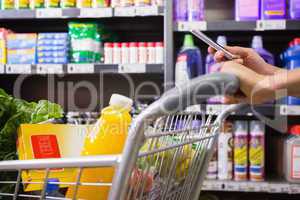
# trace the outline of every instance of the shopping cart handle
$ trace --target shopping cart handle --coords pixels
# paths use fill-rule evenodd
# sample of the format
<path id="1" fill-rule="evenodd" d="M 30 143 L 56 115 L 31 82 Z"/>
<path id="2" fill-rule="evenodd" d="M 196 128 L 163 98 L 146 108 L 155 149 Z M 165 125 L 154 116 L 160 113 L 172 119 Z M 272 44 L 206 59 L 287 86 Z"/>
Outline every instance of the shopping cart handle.
<path id="1" fill-rule="evenodd" d="M 231 74 L 221 73 L 214 73 L 207 75 L 198 77 L 193 79 L 187 83 L 178 86 L 166 92 L 158 102 L 162 106 L 161 109 L 166 113 L 173 113 L 177 112 L 182 111 L 188 106 L 200 104 L 204 102 L 209 98 L 218 95 L 232 95 L 236 93 L 239 89 L 239 79 L 235 76 Z"/>

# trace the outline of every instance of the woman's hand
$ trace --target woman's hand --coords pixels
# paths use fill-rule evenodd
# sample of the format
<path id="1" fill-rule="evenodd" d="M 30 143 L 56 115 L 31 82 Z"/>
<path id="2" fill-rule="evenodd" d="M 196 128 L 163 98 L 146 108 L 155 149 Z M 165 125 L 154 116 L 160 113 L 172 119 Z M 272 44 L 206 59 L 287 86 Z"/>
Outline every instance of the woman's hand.
<path id="1" fill-rule="evenodd" d="M 272 88 L 271 80 L 268 75 L 263 75 L 256 72 L 254 70 L 234 61 L 230 61 L 222 63 L 221 72 L 226 73 L 232 74 L 238 77 L 240 81 L 240 92 L 235 96 L 226 98 L 226 103 L 246 102 L 250 104 L 259 104 L 267 101 L 274 98 L 274 92 Z"/>
<path id="2" fill-rule="evenodd" d="M 280 69 L 276 67 L 269 64 L 265 62 L 263 58 L 258 55 L 253 49 L 249 48 L 237 47 L 238 46 L 233 47 L 227 46 L 225 48 L 230 52 L 233 54 L 240 56 L 241 59 L 238 59 L 234 61 L 241 64 L 242 64 L 248 68 L 259 74 L 267 75 L 271 75 L 275 73 Z M 216 61 L 217 62 L 222 62 L 226 60 L 225 58 L 225 54 L 221 51 L 216 51 L 211 47 L 209 47 L 208 50 L 209 53 L 213 54 Z"/>

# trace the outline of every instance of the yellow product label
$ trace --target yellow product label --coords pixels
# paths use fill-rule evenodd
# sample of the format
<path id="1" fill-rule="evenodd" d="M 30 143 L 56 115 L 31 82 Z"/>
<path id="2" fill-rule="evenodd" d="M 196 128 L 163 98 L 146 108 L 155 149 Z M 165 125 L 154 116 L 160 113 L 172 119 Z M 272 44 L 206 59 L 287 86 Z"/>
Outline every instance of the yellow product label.
<path id="1" fill-rule="evenodd" d="M 247 163 L 247 146 L 246 146 L 239 148 L 235 148 L 234 151 L 234 162 L 239 165 L 246 165 Z"/>
<path id="2" fill-rule="evenodd" d="M 61 5 L 58 4 L 60 4 L 60 0 L 45 0 L 45 7 L 48 8 L 57 8 Z"/>
<path id="3" fill-rule="evenodd" d="M 29 0 L 31 10 L 32 9 L 39 8 L 43 8 L 44 6 L 44 0 Z"/>
<path id="4" fill-rule="evenodd" d="M 18 135 L 17 150 L 20 160 L 42 159 L 53 158 L 61 158 L 76 157 L 80 156 L 80 152 L 83 145 L 85 135 L 89 128 L 88 126 L 76 125 L 54 124 L 24 124 L 19 127 L 18 131 Z M 40 182 L 44 181 L 45 173 L 45 169 L 38 170 L 23 170 L 22 174 L 22 178 L 23 182 L 29 182 L 24 185 L 24 191 L 34 191 L 42 189 L 42 185 L 36 184 L 31 184 L 30 182 Z M 49 178 L 57 178 L 61 182 L 71 182 L 73 179 L 72 175 L 74 174 L 75 169 L 69 168 L 57 168 L 55 169 L 50 169 Z M 60 185 L 60 187 L 68 187 L 65 185 Z"/>
<path id="5" fill-rule="evenodd" d="M 276 15 L 280 16 L 284 15 L 284 11 L 265 11 L 265 14 L 268 15 Z"/>
<path id="6" fill-rule="evenodd" d="M 251 165 L 260 165 L 264 164 L 262 163 L 264 159 L 263 154 L 263 148 L 264 147 L 260 146 L 255 148 L 253 147 L 251 147 L 249 152 L 250 162 Z"/>
<path id="7" fill-rule="evenodd" d="M 14 0 L 2 0 L 1 3 L 1 7 L 3 10 L 8 9 L 14 9 Z"/>
<path id="8" fill-rule="evenodd" d="M 76 0 L 61 0 L 61 6 L 62 8 L 66 8 L 75 7 L 76 5 Z"/>
<path id="9" fill-rule="evenodd" d="M 0 64 L 6 64 L 6 53 L 5 40 L 1 39 L 0 42 Z"/>
<path id="10" fill-rule="evenodd" d="M 92 5 L 92 0 L 77 0 L 77 7 L 80 8 L 90 8 Z"/>
<path id="11" fill-rule="evenodd" d="M 17 9 L 25 9 L 29 8 L 29 0 L 16 0 L 15 3 L 16 10 Z"/>
<path id="12" fill-rule="evenodd" d="M 35 49 L 34 48 L 32 49 L 20 49 L 12 50 L 8 49 L 7 52 L 9 55 L 20 54 L 26 55 L 30 55 L 35 53 Z"/>
<path id="13" fill-rule="evenodd" d="M 27 40 L 31 39 L 35 39 L 37 38 L 37 34 L 33 33 L 29 33 L 31 34 L 8 34 L 7 36 L 7 40 L 23 39 L 29 39 Z"/>

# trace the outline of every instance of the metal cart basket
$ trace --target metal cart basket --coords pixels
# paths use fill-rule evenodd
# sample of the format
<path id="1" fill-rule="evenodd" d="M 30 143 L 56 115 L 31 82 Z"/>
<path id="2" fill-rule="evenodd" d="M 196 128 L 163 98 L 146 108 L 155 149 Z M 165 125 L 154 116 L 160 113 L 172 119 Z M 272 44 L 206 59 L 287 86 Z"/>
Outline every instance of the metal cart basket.
<path id="1" fill-rule="evenodd" d="M 152 104 L 139 115 L 132 123 L 122 155 L 111 155 L 87 157 L 55 159 L 4 161 L 0 162 L 0 175 L 14 171 L 17 175 L 14 180 L 4 181 L 0 180 L 0 184 L 10 185 L 13 192 L 5 193 L 0 193 L 0 199 L 78 199 L 77 194 L 81 187 L 95 189 L 103 187 L 109 188 L 108 200 L 157 200 L 166 199 L 170 200 L 199 199 L 201 188 L 217 139 L 219 129 L 223 120 L 232 112 L 240 108 L 239 104 L 230 106 L 219 115 L 216 119 L 201 112 L 186 111 L 186 107 L 203 103 L 209 97 L 217 93 L 235 94 L 239 87 L 239 82 L 237 78 L 228 74 L 215 73 L 211 75 L 203 76 L 192 80 L 187 84 L 175 88 L 167 92 L 157 101 Z M 92 168 L 109 168 L 114 168 L 114 178 L 109 182 L 84 182 L 79 179 L 83 172 Z M 57 182 L 48 182 L 52 169 L 59 168 L 76 168 L 77 174 L 72 182 L 67 183 Z M 51 197 L 46 194 L 46 184 L 62 184 L 72 186 L 74 191 L 72 197 Z M 21 177 L 23 171 L 45 169 L 44 180 L 39 182 L 24 182 Z M 41 193 L 27 193 L 22 191 L 23 184 L 42 184 Z"/>

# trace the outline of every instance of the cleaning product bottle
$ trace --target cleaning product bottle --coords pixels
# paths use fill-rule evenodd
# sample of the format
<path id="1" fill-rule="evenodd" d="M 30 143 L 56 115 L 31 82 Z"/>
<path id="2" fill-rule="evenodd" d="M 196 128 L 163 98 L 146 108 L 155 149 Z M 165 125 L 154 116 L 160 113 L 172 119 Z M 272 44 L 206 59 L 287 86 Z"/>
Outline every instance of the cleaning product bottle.
<path id="1" fill-rule="evenodd" d="M 300 19 L 300 0 L 290 0 L 289 3 L 290 18 L 293 19 Z"/>
<path id="2" fill-rule="evenodd" d="M 188 0 L 173 0 L 173 11 L 174 21 L 187 21 L 188 17 Z"/>
<path id="3" fill-rule="evenodd" d="M 260 0 L 236 0 L 235 3 L 235 17 L 236 21 L 255 21 L 260 19 Z"/>
<path id="4" fill-rule="evenodd" d="M 187 11 L 188 17 L 188 21 L 200 21 L 204 20 L 204 0 L 187 0 L 188 4 L 188 13 Z"/>
<path id="5" fill-rule="evenodd" d="M 285 19 L 286 15 L 286 0 L 261 0 L 261 15 L 262 19 L 266 20 L 271 19 Z"/>
<path id="6" fill-rule="evenodd" d="M 127 137 L 128 130 L 131 120 L 130 112 L 133 102 L 132 100 L 126 97 L 116 94 L 112 94 L 110 101 L 109 106 L 102 110 L 100 119 L 97 122 L 94 127 L 91 131 L 86 137 L 83 149 L 81 154 L 82 156 L 103 155 L 110 155 L 121 154 Z M 107 167 L 105 168 L 97 168 L 87 169 L 83 170 L 81 178 L 81 182 L 104 183 L 111 183 L 114 173 L 114 167 Z M 107 199 L 110 187 L 108 186 L 103 186 L 99 187 L 95 186 L 80 186 L 78 190 L 77 197 L 79 199 L 93 200 L 96 199 Z M 67 194 L 69 198 L 73 195 L 74 188 L 70 187 Z"/>
<path id="7" fill-rule="evenodd" d="M 247 121 L 236 121 L 234 124 L 234 180 L 239 181 L 243 181 L 247 180 L 248 176 L 248 126 Z"/>
<path id="8" fill-rule="evenodd" d="M 203 74 L 203 70 L 201 53 L 199 49 L 194 45 L 193 36 L 189 34 L 185 34 L 184 42 L 183 46 L 178 54 L 177 59 L 175 70 L 175 84 L 177 85 L 186 83 L 189 80 L 199 75 Z"/>
<path id="9" fill-rule="evenodd" d="M 251 121 L 250 124 L 250 134 L 249 155 L 249 161 L 250 165 L 249 169 L 250 179 L 252 181 L 263 181 L 265 176 L 265 172 L 264 168 L 265 164 L 265 128 L 263 123 L 259 121 Z"/>
<path id="10" fill-rule="evenodd" d="M 209 74 L 214 72 L 218 72 L 220 70 L 220 66 L 219 64 L 215 62 L 214 57 L 212 54 L 208 54 L 206 58 L 205 70 L 206 74 Z M 227 38 L 224 36 L 218 36 L 217 41 L 218 44 L 224 47 L 225 46 L 227 46 Z"/>
<path id="11" fill-rule="evenodd" d="M 214 60 L 214 56 L 210 54 L 208 54 L 206 58 L 206 60 L 205 69 L 207 74 L 216 72 L 220 71 L 221 65 L 220 63 L 216 63 Z M 218 96 L 212 97 L 207 100 L 208 103 L 213 104 L 218 104 L 224 102 L 224 96 L 220 95 Z M 222 46 L 226 46 L 227 44 L 227 40 L 225 36 L 218 36 L 217 41 L 218 44 Z"/>
<path id="12" fill-rule="evenodd" d="M 253 48 L 266 62 L 272 65 L 274 65 L 275 64 L 274 57 L 272 54 L 265 49 L 263 47 L 263 40 L 261 36 L 254 36 L 252 42 L 251 48 Z"/>

